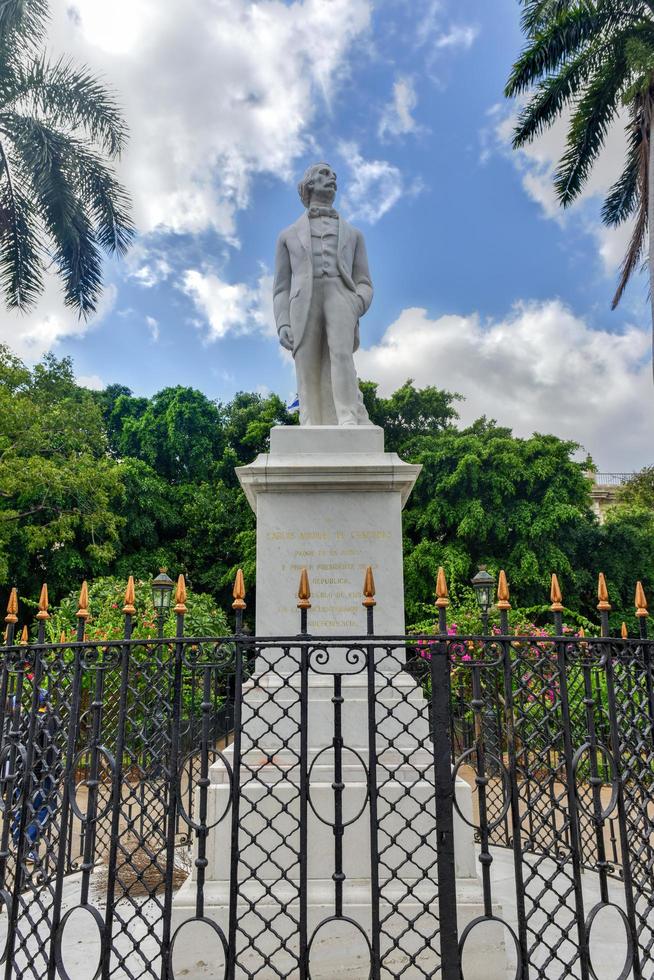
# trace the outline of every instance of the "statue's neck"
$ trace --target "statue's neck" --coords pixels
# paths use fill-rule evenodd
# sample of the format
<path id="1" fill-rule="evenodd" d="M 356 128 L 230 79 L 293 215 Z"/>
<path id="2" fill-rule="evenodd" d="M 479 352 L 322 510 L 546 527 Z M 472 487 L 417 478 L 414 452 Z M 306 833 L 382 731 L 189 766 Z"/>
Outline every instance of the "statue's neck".
<path id="1" fill-rule="evenodd" d="M 313 194 L 309 203 L 309 208 L 314 207 L 333 207 L 334 205 L 335 195 L 330 194 L 328 195 L 323 195 Z"/>

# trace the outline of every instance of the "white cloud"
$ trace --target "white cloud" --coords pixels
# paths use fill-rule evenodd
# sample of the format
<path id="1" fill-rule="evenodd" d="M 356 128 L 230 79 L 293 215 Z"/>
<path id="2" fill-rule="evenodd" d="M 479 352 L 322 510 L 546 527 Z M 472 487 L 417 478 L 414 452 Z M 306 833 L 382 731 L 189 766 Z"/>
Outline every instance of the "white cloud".
<path id="1" fill-rule="evenodd" d="M 469 49 L 479 35 L 480 30 L 478 25 L 472 24 L 457 24 L 451 23 L 446 27 L 444 23 L 442 0 L 425 0 L 422 10 L 416 6 L 415 0 L 410 0 L 411 15 L 415 20 L 414 36 L 418 47 L 429 46 L 432 50 L 453 49 Z"/>
<path id="2" fill-rule="evenodd" d="M 654 462 L 654 432 L 651 421 L 654 402 L 651 379 L 649 330 L 630 325 L 620 334 L 592 328 L 557 299 L 544 303 L 519 303 L 505 319 L 483 323 L 477 314 L 465 316 L 447 315 L 431 320 L 424 309 L 406 309 L 387 330 L 379 343 L 357 354 L 359 375 L 380 382 L 383 393 L 391 393 L 410 376 L 418 386 L 437 385 L 462 394 L 466 399 L 459 411 L 467 424 L 484 414 L 511 428 L 520 436 L 529 436 L 533 431 L 548 432 L 582 443 L 603 470 L 632 470 Z"/>
<path id="3" fill-rule="evenodd" d="M 87 321 L 79 318 L 76 313 L 68 309 L 64 305 L 59 285 L 54 276 L 47 276 L 44 293 L 35 311 L 25 315 L 0 308 L 0 342 L 6 343 L 22 358 L 29 363 L 33 363 L 40 359 L 45 353 L 56 348 L 57 344 L 65 338 L 82 337 L 102 321 L 113 308 L 116 300 L 117 290 L 112 284 L 106 287 L 100 300 L 96 314 Z"/>
<path id="4" fill-rule="evenodd" d="M 479 27 L 475 25 L 453 25 L 445 31 L 437 35 L 434 42 L 436 48 L 461 48 L 465 50 L 469 49 L 473 44 L 479 34 Z"/>
<path id="5" fill-rule="evenodd" d="M 96 374 L 92 374 L 90 375 L 78 375 L 76 379 L 79 386 L 98 391 L 103 390 L 106 386 L 102 378 Z"/>
<path id="6" fill-rule="evenodd" d="M 255 288 L 245 283 L 228 283 L 214 272 L 191 269 L 185 272 L 180 287 L 186 295 L 192 299 L 197 311 L 202 315 L 201 326 L 208 325 L 207 340 L 212 341 L 221 339 L 229 334 L 243 334 L 257 331 L 277 336 L 274 324 L 272 306 L 272 277 L 263 272 Z"/>
<path id="7" fill-rule="evenodd" d="M 160 335 L 159 321 L 155 318 L 151 316 L 147 315 L 145 319 L 149 331 L 153 342 L 158 342 Z"/>
<path id="8" fill-rule="evenodd" d="M 133 252 L 128 254 L 128 277 L 143 287 L 148 289 L 158 285 L 168 279 L 174 270 L 170 263 L 163 254 L 157 254 L 144 248 L 142 243 L 136 243 Z"/>
<path id="9" fill-rule="evenodd" d="M 520 174 L 523 188 L 529 197 L 541 208 L 543 215 L 564 225 L 571 215 L 578 217 L 581 211 L 587 212 L 589 202 L 593 202 L 593 216 L 585 220 L 585 228 L 596 240 L 599 254 L 605 273 L 613 276 L 622 260 L 633 226 L 628 222 L 616 229 L 605 227 L 599 218 L 597 207 L 621 172 L 626 149 L 624 128 L 628 120 L 623 112 L 608 130 L 604 148 L 595 163 L 583 191 L 573 205 L 564 210 L 557 199 L 554 187 L 554 177 L 565 148 L 571 113 L 566 112 L 530 144 L 517 150 L 510 147 L 520 107 L 495 104 L 488 112 L 490 126 L 482 129 L 480 136 L 482 148 L 481 162 L 485 162 L 496 150 L 508 156 Z"/>
<path id="10" fill-rule="evenodd" d="M 356 144 L 342 142 L 339 147 L 339 153 L 347 162 L 352 175 L 342 197 L 342 206 L 347 216 L 353 219 L 359 218 L 371 224 L 375 223 L 399 201 L 405 191 L 403 178 L 400 169 L 387 161 L 363 159 Z M 410 193 L 416 193 L 413 188 Z"/>
<path id="11" fill-rule="evenodd" d="M 416 131 L 418 127 L 412 113 L 417 105 L 417 97 L 413 80 L 407 76 L 400 76 L 394 81 L 392 101 L 384 108 L 377 131 L 380 139 L 384 139 L 387 134 L 393 136 L 402 136 Z"/>
<path id="12" fill-rule="evenodd" d="M 353 44 L 369 26 L 372 0 L 186 0 L 112 0 L 111 4 L 91 0 L 53 0 L 52 48 L 67 51 L 111 79 L 124 106 L 133 137 L 121 168 L 123 177 L 133 194 L 140 231 L 200 232 L 212 228 L 234 242 L 236 212 L 248 204 L 253 176 L 262 172 L 290 178 L 294 162 L 308 147 L 307 133 L 315 114 L 347 75 L 347 57 Z M 157 270 L 143 268 L 139 277 L 149 286 Z"/>

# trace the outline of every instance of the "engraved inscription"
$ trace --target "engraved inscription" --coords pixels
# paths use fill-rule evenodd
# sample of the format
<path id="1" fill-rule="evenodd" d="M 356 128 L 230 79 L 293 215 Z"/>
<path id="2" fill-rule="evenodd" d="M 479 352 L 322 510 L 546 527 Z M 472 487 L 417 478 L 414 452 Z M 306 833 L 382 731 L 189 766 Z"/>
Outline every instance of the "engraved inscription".
<path id="1" fill-rule="evenodd" d="M 361 607 L 363 578 L 367 564 L 374 564 L 374 551 L 376 546 L 392 539 L 391 531 L 380 528 L 333 530 L 319 530 L 308 528 L 297 528 L 292 531 L 267 531 L 267 539 L 282 546 L 286 560 L 282 570 L 288 569 L 293 579 L 297 579 L 303 567 L 308 569 L 312 595 L 312 608 L 309 622 L 311 633 L 365 632 L 365 620 Z M 295 605 L 284 603 L 284 611 L 292 622 L 296 615 Z"/>

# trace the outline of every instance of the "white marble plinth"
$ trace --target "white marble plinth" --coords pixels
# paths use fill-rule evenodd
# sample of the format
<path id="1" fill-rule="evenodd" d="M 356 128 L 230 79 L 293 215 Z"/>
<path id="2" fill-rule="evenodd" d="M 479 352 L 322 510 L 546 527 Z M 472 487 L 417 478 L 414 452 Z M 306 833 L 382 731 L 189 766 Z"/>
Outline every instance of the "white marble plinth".
<path id="1" fill-rule="evenodd" d="M 383 452 L 383 430 L 375 426 L 345 427 L 277 427 L 271 429 L 271 453 L 260 455 L 251 465 L 238 468 L 237 475 L 257 518 L 257 592 L 256 631 L 258 636 L 291 635 L 298 633 L 297 588 L 301 569 L 307 567 L 313 597 L 308 627 L 313 634 L 353 635 L 365 633 L 365 614 L 361 604 L 365 567 L 373 567 L 377 591 L 376 632 L 394 636 L 404 632 L 404 608 L 401 512 L 422 467 L 404 463 L 396 454 Z"/>
<path id="2" fill-rule="evenodd" d="M 429 739 L 427 706 L 422 690 L 404 668 L 404 649 L 390 647 L 376 652 L 375 691 L 369 691 L 365 670 L 348 673 L 342 651 L 329 647 L 330 661 L 322 670 L 317 659 L 309 663 L 307 748 L 311 804 L 307 824 L 307 909 L 309 934 L 334 913 L 335 844 L 331 825 L 334 809 L 334 671 L 346 670 L 342 679 L 343 791 L 344 821 L 360 816 L 346 828 L 343 839 L 344 914 L 370 932 L 372 900 L 370 822 L 364 764 L 369 766 L 368 715 L 373 693 L 376 731 L 380 914 L 386 918 L 381 946 L 385 972 L 400 974 L 413 954 L 427 976 L 437 968 L 439 952 L 423 939 L 438 932 L 438 897 L 433 746 Z M 270 451 L 236 472 L 257 518 L 257 589 L 256 632 L 258 637 L 295 637 L 300 629 L 296 595 L 301 569 L 307 568 L 312 592 L 308 628 L 312 635 L 363 635 L 367 627 L 362 592 L 366 566 L 372 566 L 376 584 L 375 635 L 405 635 L 401 512 L 421 469 L 384 450 L 382 429 L 370 427 L 278 427 L 272 429 Z M 291 644 L 285 653 L 272 645 L 258 649 L 254 678 L 245 685 L 242 710 L 242 752 L 239 833 L 240 863 L 237 911 L 239 933 L 237 977 L 256 973 L 258 980 L 297 976 L 300 837 L 299 756 L 300 752 L 299 653 Z M 230 780 L 220 761 L 211 767 L 207 821 L 213 828 L 208 837 L 203 914 L 228 932 L 231 818 L 217 822 L 229 808 Z M 311 949 L 311 980 L 368 980 L 370 963 L 350 926 L 343 919 L 322 934 Z M 472 827 L 455 812 L 455 857 L 460 928 L 483 912 Z M 184 939 L 183 929 L 175 946 L 175 975 L 200 980 L 202 953 Z M 503 948 L 500 942 L 466 973 L 466 980 L 484 980 L 503 976 Z M 196 915 L 196 880 L 192 875 L 174 898 L 173 928 Z M 471 818 L 472 802 L 469 785 L 458 779 L 456 791 L 460 811 Z M 224 756 L 233 767 L 231 746 Z M 280 929 L 288 936 L 280 948 Z"/>

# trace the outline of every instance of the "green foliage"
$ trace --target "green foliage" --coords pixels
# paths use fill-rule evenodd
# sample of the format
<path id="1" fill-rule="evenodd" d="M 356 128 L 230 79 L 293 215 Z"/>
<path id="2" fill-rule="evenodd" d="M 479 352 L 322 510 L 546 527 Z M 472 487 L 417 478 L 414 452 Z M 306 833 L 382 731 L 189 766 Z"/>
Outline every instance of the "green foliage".
<path id="1" fill-rule="evenodd" d="M 125 617 L 123 611 L 126 582 L 116 577 L 109 576 L 99 578 L 89 584 L 89 608 L 91 615 L 87 621 L 85 633 L 89 641 L 100 640 L 117 640 L 123 638 Z M 185 633 L 190 636 L 224 636 L 232 633 L 233 629 L 224 612 L 218 607 L 214 598 L 208 594 L 187 590 L 187 613 L 185 617 Z M 155 638 L 158 634 L 157 618 L 152 599 L 150 580 L 137 580 L 135 584 L 135 613 L 132 619 L 132 638 L 137 639 Z M 46 624 L 48 642 L 59 642 L 63 633 L 67 640 L 75 639 L 77 631 L 78 590 L 68 594 L 51 612 L 51 617 Z M 175 636 L 176 618 L 172 608 L 164 622 L 164 636 Z"/>
<path id="2" fill-rule="evenodd" d="M 411 439 L 409 459 L 424 466 L 406 512 L 405 535 L 407 609 L 410 620 L 418 617 L 421 604 L 430 602 L 438 566 L 443 565 L 453 589 L 470 581 L 479 564 L 485 563 L 494 572 L 505 570 L 521 605 L 538 605 L 549 595 L 549 577 L 555 569 L 566 583 L 569 605 L 577 605 L 581 593 L 579 566 L 586 564 L 579 547 L 582 531 L 595 525 L 590 506 L 589 482 L 584 473 L 584 465 L 570 460 L 577 446 L 551 436 L 535 435 L 529 439 L 514 438 L 509 430 L 483 418 L 463 431 L 449 427 L 437 435 Z"/>
<path id="3" fill-rule="evenodd" d="M 555 190 L 563 207 L 572 204 L 582 192 L 606 140 L 607 132 L 625 105 L 632 120 L 626 130 L 627 150 L 625 170 L 608 193 L 603 210 L 603 221 L 612 227 L 636 216 L 635 228 L 624 260 L 613 306 L 618 304 L 628 280 L 638 266 L 646 241 L 649 194 L 647 151 L 654 104 L 654 9 L 650 0 L 521 0 L 523 8 L 522 26 L 527 45 L 513 67 L 506 89 L 507 97 L 529 95 L 520 115 L 514 137 L 514 146 L 521 148 L 554 124 L 564 112 L 570 111 L 567 145 L 555 175 Z"/>
<path id="4" fill-rule="evenodd" d="M 45 39 L 48 5 L 44 0 L 5 0 L 0 5 L 0 285 L 7 307 L 24 311 L 34 306 L 43 289 L 44 262 L 54 269 L 62 282 L 65 302 L 86 317 L 95 311 L 102 287 L 102 252 L 124 254 L 133 236 L 129 199 L 112 166 L 126 145 L 127 131 L 117 104 L 107 87 L 89 72 L 66 59 L 51 62 L 39 50 Z"/>
<path id="5" fill-rule="evenodd" d="M 184 573 L 191 588 L 207 594 L 230 615 L 231 589 L 237 567 L 245 569 L 249 618 L 256 603 L 256 522 L 234 471 L 268 449 L 271 425 L 295 423 L 278 397 L 240 393 L 228 404 L 215 403 L 194 389 L 168 388 L 151 398 L 137 398 L 121 384 L 97 393 L 77 386 L 70 362 L 49 357 L 30 371 L 6 349 L 0 351 L 0 582 L 36 599 L 44 578 L 55 603 L 86 579 L 114 576 L 124 585 L 129 575 L 148 583 L 163 564 L 174 574 Z M 600 527 L 590 508 L 590 482 L 584 472 L 589 463 L 574 462 L 575 445 L 544 434 L 521 439 L 486 418 L 464 428 L 456 427 L 455 395 L 432 387 L 418 390 L 408 381 L 388 399 L 380 396 L 374 383 L 363 383 L 364 397 L 372 419 L 386 430 L 386 446 L 423 469 L 404 512 L 405 592 L 408 623 L 434 625 L 433 591 L 439 564 L 446 568 L 455 622 L 481 628 L 469 582 L 482 562 L 496 575 L 504 568 L 512 588 L 512 624 L 521 617 L 540 626 L 548 622 L 549 579 L 554 570 L 560 576 L 570 624 L 590 629 L 596 621 L 597 574 L 606 572 L 614 608 L 612 626 L 618 630 L 623 618 L 634 632 L 633 597 L 636 578 L 654 595 L 654 537 L 651 478 L 646 472 L 623 492 L 623 501 Z"/>
<path id="6" fill-rule="evenodd" d="M 69 359 L 58 361 L 49 356 L 30 373 L 6 347 L 0 348 L 0 581 L 14 580 L 27 595 L 37 592 L 44 568 L 55 593 L 69 587 L 82 574 L 100 574 L 115 557 L 123 519 L 120 512 L 123 492 L 119 467 L 107 457 L 102 417 L 90 393 L 76 385 Z"/>
<path id="7" fill-rule="evenodd" d="M 386 449 L 402 455 L 410 451 L 412 442 L 422 436 L 433 437 L 447 428 L 459 417 L 453 405 L 462 397 L 431 386 L 418 390 L 409 379 L 387 399 L 380 397 L 377 392 L 378 386 L 371 382 L 363 382 L 361 386 L 365 403 L 371 422 L 384 428 Z"/>
<path id="8" fill-rule="evenodd" d="M 654 511 L 654 466 L 648 466 L 632 476 L 619 490 L 618 499 L 620 503 L 649 510 Z"/>

